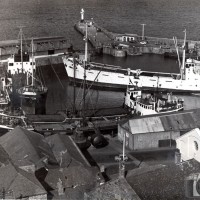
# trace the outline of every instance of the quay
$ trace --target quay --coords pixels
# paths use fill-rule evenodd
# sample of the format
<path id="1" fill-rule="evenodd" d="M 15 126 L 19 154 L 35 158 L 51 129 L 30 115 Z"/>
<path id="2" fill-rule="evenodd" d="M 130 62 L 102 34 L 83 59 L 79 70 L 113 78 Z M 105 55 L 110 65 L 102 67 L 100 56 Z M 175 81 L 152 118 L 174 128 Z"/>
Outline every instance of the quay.
<path id="1" fill-rule="evenodd" d="M 124 57 L 128 55 L 132 56 L 136 56 L 141 55 L 144 53 L 148 53 L 164 55 L 168 57 L 177 57 L 176 49 L 173 38 L 163 38 L 144 36 L 145 35 L 140 36 L 136 34 L 130 34 L 126 33 L 122 34 L 116 33 L 109 31 L 95 23 L 93 19 L 89 20 L 84 20 L 84 11 L 82 8 L 81 15 L 81 20 L 74 25 L 75 29 L 83 35 L 85 35 L 86 29 L 86 23 L 87 25 L 87 29 L 88 39 L 91 44 L 95 49 L 97 53 L 101 53 L 108 54 L 118 57 Z M 186 52 L 187 56 L 193 57 L 200 56 L 200 41 L 186 40 Z M 180 55 L 182 55 L 183 49 L 182 50 L 183 43 L 183 39 L 177 39 L 177 44 L 178 50 Z"/>
<path id="2" fill-rule="evenodd" d="M 34 51 L 36 56 L 38 55 L 42 55 L 49 54 L 49 55 L 57 53 L 66 52 L 71 45 L 68 40 L 64 37 L 60 36 L 56 36 L 52 37 L 41 37 L 33 38 L 34 44 Z M 14 54 L 16 54 L 19 50 L 20 44 L 20 40 L 7 40 L 5 41 L 0 41 L 0 57 L 2 58 L 6 58 L 11 55 Z M 23 49 L 28 52 L 31 52 L 31 38 L 27 38 L 29 39 L 24 39 L 22 43 L 23 43 Z"/>

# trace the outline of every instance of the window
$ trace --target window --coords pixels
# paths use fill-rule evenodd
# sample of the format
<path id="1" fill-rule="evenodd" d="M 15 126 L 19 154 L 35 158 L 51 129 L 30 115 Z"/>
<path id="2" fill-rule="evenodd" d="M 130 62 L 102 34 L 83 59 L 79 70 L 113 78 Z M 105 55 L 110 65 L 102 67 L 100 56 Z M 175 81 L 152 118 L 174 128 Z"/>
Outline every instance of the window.
<path id="1" fill-rule="evenodd" d="M 9 63 L 9 66 L 13 66 L 14 64 L 13 63 Z"/>
<path id="2" fill-rule="evenodd" d="M 194 141 L 194 146 L 196 151 L 198 151 L 198 145 L 197 141 Z"/>

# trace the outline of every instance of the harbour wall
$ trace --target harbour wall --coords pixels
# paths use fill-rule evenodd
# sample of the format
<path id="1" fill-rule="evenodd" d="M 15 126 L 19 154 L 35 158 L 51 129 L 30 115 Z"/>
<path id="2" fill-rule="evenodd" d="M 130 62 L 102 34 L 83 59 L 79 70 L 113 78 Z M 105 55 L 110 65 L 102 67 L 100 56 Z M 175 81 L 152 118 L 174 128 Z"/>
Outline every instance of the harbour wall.
<path id="1" fill-rule="evenodd" d="M 34 44 L 34 55 L 41 55 L 55 53 L 66 52 L 70 46 L 71 45 L 66 38 L 58 36 L 56 37 L 49 37 L 33 38 Z M 18 53 L 20 49 L 20 41 L 18 40 L 9 40 L 5 41 L 0 41 L 0 56 L 3 57 Z M 29 52 L 33 51 L 32 50 L 31 43 L 31 39 L 26 39 L 28 40 L 23 40 L 23 44 L 22 46 L 24 51 Z"/>
<path id="2" fill-rule="evenodd" d="M 120 34 L 111 32 L 100 26 L 92 20 L 84 20 L 86 21 L 79 22 L 75 24 L 75 29 L 83 35 L 85 35 L 86 22 L 88 26 L 87 28 L 88 32 L 88 39 L 97 52 L 101 52 L 105 54 L 108 54 L 119 57 L 123 57 L 127 55 L 140 55 L 144 53 L 151 53 L 156 54 L 165 55 L 165 53 L 172 53 L 176 54 L 176 51 L 173 38 L 162 38 L 145 36 L 144 38 L 135 34 Z M 200 41 L 186 40 L 186 50 L 189 52 L 196 52 L 197 55 L 200 55 Z M 183 43 L 183 39 L 177 39 L 177 43 L 179 54 L 182 54 L 183 50 L 182 47 Z M 124 41 L 123 38 L 131 37 L 135 38 L 134 41 Z M 140 44 L 144 39 L 146 43 Z"/>

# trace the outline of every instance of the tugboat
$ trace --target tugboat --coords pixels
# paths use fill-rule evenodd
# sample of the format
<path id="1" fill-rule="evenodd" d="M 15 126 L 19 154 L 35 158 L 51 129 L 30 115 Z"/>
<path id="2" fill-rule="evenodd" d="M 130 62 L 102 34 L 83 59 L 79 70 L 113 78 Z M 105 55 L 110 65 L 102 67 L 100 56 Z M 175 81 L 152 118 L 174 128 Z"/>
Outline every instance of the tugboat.
<path id="1" fill-rule="evenodd" d="M 165 113 L 169 113 L 183 110 L 184 108 L 183 104 L 184 100 L 183 99 L 179 99 L 176 97 L 172 96 L 172 93 L 167 93 L 167 95 L 162 95 L 162 93 L 150 94 L 142 94 L 142 92 L 139 88 L 134 86 L 135 87 L 128 87 L 125 95 L 125 99 L 124 103 L 127 108 L 130 109 L 131 114 L 135 114 L 143 116 L 144 115 L 149 115 Z"/>

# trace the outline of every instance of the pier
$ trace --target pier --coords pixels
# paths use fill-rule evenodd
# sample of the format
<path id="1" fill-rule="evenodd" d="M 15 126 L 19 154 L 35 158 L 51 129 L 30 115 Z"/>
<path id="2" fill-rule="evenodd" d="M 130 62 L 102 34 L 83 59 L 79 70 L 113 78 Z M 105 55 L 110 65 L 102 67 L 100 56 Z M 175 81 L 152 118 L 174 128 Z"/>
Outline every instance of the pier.
<path id="1" fill-rule="evenodd" d="M 83 13 L 79 22 L 75 24 L 75 29 L 83 35 L 85 35 L 87 25 L 88 39 L 89 41 L 94 48 L 96 52 L 101 53 L 108 54 L 112 55 L 116 57 L 124 57 L 128 55 L 132 56 L 136 56 L 141 55 L 144 53 L 148 53 L 164 55 L 176 57 L 176 50 L 173 38 L 163 38 L 144 36 L 145 35 L 140 36 L 136 34 L 130 34 L 126 33 L 122 34 L 114 33 L 109 31 L 95 23 L 93 19 L 89 20 L 84 20 L 84 13 Z M 191 54 L 187 56 L 193 57 L 200 56 L 200 41 L 186 40 L 186 53 Z M 180 55 L 182 55 L 183 49 L 182 47 L 183 43 L 183 39 L 177 39 L 177 47 Z"/>

